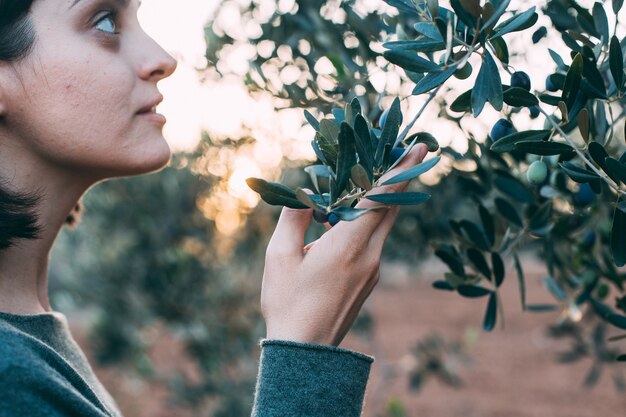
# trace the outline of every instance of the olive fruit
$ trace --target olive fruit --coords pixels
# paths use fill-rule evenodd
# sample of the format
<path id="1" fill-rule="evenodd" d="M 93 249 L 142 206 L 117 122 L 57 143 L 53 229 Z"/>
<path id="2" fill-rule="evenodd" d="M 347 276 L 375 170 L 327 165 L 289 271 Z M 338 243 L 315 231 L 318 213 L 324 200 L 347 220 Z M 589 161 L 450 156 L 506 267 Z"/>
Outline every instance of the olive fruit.
<path id="1" fill-rule="evenodd" d="M 319 223 L 325 223 L 329 221 L 329 216 L 327 213 L 316 210 L 314 210 L 313 215 L 314 220 Z"/>
<path id="2" fill-rule="evenodd" d="M 526 173 L 527 178 L 530 184 L 541 184 L 547 179 L 548 169 L 546 165 L 541 159 L 532 163 L 529 167 Z"/>
<path id="3" fill-rule="evenodd" d="M 540 114 L 540 113 L 539 109 L 535 106 L 529 108 L 530 112 L 530 117 L 533 119 L 537 118 Z"/>
<path id="4" fill-rule="evenodd" d="M 328 217 L 328 221 L 331 226 L 335 226 L 340 220 L 338 216 L 336 214 L 332 213 L 330 213 Z"/>
<path id="5" fill-rule="evenodd" d="M 580 184 L 580 186 L 578 191 L 574 194 L 573 198 L 573 202 L 575 206 L 580 207 L 584 207 L 588 206 L 595 200 L 596 196 L 592 189 L 590 185 L 586 183 Z"/>
<path id="6" fill-rule="evenodd" d="M 392 165 L 401 157 L 405 150 L 404 148 L 396 147 L 392 149 L 390 153 L 390 164 Z"/>
<path id="7" fill-rule="evenodd" d="M 587 231 L 584 236 L 582 242 L 582 247 L 587 250 L 591 249 L 594 245 L 596 240 L 596 235 L 594 231 Z"/>
<path id="8" fill-rule="evenodd" d="M 555 92 L 559 90 L 558 86 L 555 84 L 550 76 L 549 75 L 546 79 L 546 90 L 553 92 Z"/>
<path id="9" fill-rule="evenodd" d="M 529 76 L 525 72 L 521 71 L 517 71 L 512 74 L 510 84 L 511 82 L 511 87 L 519 87 L 524 89 L 530 92 L 531 86 L 531 81 Z"/>
<path id="10" fill-rule="evenodd" d="M 494 125 L 491 130 L 490 135 L 491 139 L 495 142 L 503 137 L 513 133 L 513 126 L 511 122 L 505 119 L 499 119 Z"/>

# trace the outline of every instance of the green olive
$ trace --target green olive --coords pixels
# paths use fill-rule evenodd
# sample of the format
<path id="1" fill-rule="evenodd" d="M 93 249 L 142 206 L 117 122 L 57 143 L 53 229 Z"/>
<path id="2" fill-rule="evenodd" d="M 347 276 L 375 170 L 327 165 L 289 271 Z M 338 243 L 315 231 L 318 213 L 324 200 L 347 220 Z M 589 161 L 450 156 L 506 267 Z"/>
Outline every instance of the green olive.
<path id="1" fill-rule="evenodd" d="M 539 184 L 545 181 L 547 177 L 548 171 L 547 165 L 543 161 L 539 160 L 532 163 L 529 167 L 527 173 L 527 178 L 530 183 L 535 184 Z"/>

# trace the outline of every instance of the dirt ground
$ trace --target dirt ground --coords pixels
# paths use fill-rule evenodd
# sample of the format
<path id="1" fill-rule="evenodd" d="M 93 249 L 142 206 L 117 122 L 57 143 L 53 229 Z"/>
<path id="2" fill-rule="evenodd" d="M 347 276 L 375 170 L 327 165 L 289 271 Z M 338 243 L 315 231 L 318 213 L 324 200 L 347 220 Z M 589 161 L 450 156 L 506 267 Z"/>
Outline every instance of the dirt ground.
<path id="1" fill-rule="evenodd" d="M 593 362 L 588 357 L 573 364 L 559 364 L 554 357 L 570 347 L 570 340 L 548 337 L 546 327 L 558 320 L 559 312 L 525 313 L 521 312 L 516 275 L 508 275 L 501 289 L 505 315 L 505 329 L 499 326 L 491 333 L 482 333 L 481 326 L 486 300 L 464 299 L 455 294 L 432 289 L 431 282 L 442 277 L 445 267 L 436 259 L 423 265 L 418 272 L 411 272 L 405 266 L 387 265 L 383 270 L 381 282 L 366 306 L 372 313 L 375 324 L 372 337 L 367 339 L 351 334 L 342 346 L 376 356 L 367 390 L 363 416 L 368 417 L 395 417 L 403 414 L 390 414 L 389 403 L 401 403 L 407 417 L 586 417 L 626 415 L 626 393 L 620 393 L 614 388 L 610 369 L 605 369 L 594 388 L 586 389 L 581 386 Z M 448 341 L 463 338 L 468 343 L 467 352 L 472 361 L 458 365 L 458 373 L 463 383 L 461 388 L 452 388 L 435 379 L 427 380 L 420 391 L 412 391 L 409 386 L 410 371 L 415 364 L 410 351 L 418 341 L 436 332 Z M 164 408 L 160 401 L 166 396 L 163 390 L 148 386 L 137 380 L 120 379 L 120 374 L 113 370 L 95 370 L 117 401 L 126 417 L 182 417 L 190 414 Z M 526 258 L 528 302 L 535 304 L 553 302 L 542 286 L 543 271 L 540 265 Z M 171 345 L 156 353 L 160 363 L 179 363 L 179 354 Z M 613 343 L 621 352 L 626 352 L 626 342 Z M 626 376 L 626 363 L 613 365 Z"/>
<path id="2" fill-rule="evenodd" d="M 556 354 L 568 349 L 571 340 L 555 339 L 548 336 L 546 328 L 558 320 L 559 312 L 539 313 L 522 313 L 516 275 L 508 275 L 501 289 L 505 315 L 505 327 L 502 331 L 499 326 L 490 334 L 480 331 L 486 300 L 463 299 L 455 294 L 433 290 L 429 283 L 443 276 L 444 271 L 438 261 L 434 260 L 423 266 L 419 281 L 407 282 L 408 271 L 401 267 L 386 269 L 381 285 L 370 301 L 376 322 L 374 341 L 370 346 L 352 337 L 346 345 L 376 355 L 369 384 L 364 415 L 370 417 L 382 417 L 390 399 L 399 399 L 405 404 L 406 416 L 469 417 L 594 417 L 603 415 L 618 416 L 626 415 L 626 395 L 615 390 L 610 371 L 605 369 L 594 389 L 586 389 L 581 386 L 593 362 L 586 358 L 575 364 L 559 364 L 555 359 Z M 412 356 L 407 354 L 417 341 L 436 331 L 450 341 L 468 334 L 478 335 L 476 342 L 468 350 L 472 363 L 458 367 L 463 386 L 456 390 L 434 379 L 426 382 L 420 392 L 411 391 L 408 382 Z M 543 272 L 540 265 L 527 259 L 527 298 L 529 303 L 539 304 L 553 302 L 542 286 Z M 616 364 L 626 375 L 626 364 Z M 626 344 L 622 342 L 619 347 L 626 352 Z"/>

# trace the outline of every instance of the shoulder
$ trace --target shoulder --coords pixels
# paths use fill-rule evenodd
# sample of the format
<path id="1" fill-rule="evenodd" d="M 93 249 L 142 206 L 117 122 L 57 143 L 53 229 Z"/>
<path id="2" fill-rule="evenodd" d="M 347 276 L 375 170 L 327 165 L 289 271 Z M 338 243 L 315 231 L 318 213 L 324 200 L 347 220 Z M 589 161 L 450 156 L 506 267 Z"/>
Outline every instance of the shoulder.
<path id="1" fill-rule="evenodd" d="M 37 351 L 37 344 L 26 335 L 22 333 L 7 323 L 0 320 L 0 339 L 3 343 L 0 343 L 0 371 L 4 376 L 4 371 L 17 366 L 23 366 L 35 362 L 42 361 Z"/>
<path id="2" fill-rule="evenodd" d="M 0 392 L 23 392 L 37 386 L 47 386 L 58 384 L 58 374 L 54 369 L 49 358 L 51 355 L 42 348 L 41 344 L 31 337 L 6 324 L 0 322 L 0 366 Z"/>
<path id="3" fill-rule="evenodd" d="M 46 371 L 46 367 L 40 367 L 41 363 L 19 363 L 16 356 L 16 360 L 9 360 L 3 359 L 0 369 L 0 411 L 0 417 L 28 416 L 33 417 L 67 417 L 71 415 L 79 415 L 90 416 L 95 415 L 86 413 L 78 414 L 74 412 L 77 407 L 72 403 L 76 397 L 72 391 L 68 390 L 66 385 L 61 382 L 55 373 Z M 78 404 L 82 405 L 83 401 Z"/>
<path id="4" fill-rule="evenodd" d="M 107 414 L 88 399 L 77 387 L 78 383 L 69 371 L 65 372 L 60 362 L 55 357 L 54 351 L 41 345 L 37 340 L 0 321 L 0 406 L 0 417 L 28 416 L 33 417 L 64 417 L 77 415 L 103 417 Z"/>
<path id="5" fill-rule="evenodd" d="M 54 381 L 55 374 L 51 371 L 45 360 L 39 355 L 35 346 L 26 336 L 5 323 L 0 323 L 0 366 L 0 392 L 4 393 L 0 397 L 0 417 L 20 415 L 39 416 L 41 411 L 53 416 L 60 415 L 50 407 L 43 403 L 45 398 L 50 396 L 41 391 L 47 390 L 53 385 L 57 385 Z"/>

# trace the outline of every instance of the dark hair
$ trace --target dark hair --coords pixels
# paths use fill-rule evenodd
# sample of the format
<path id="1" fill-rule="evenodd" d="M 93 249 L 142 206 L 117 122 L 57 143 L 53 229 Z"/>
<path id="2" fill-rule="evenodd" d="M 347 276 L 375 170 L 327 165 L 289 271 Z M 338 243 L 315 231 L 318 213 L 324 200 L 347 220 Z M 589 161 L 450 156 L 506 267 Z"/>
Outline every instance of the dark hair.
<path id="1" fill-rule="evenodd" d="M 34 0 L 0 0 L 0 60 L 5 61 L 13 61 L 18 60 L 26 55 L 32 47 L 35 41 L 35 32 L 31 22 L 28 17 L 28 13 Z"/>
<path id="2" fill-rule="evenodd" d="M 36 239 L 39 235 L 38 217 L 35 212 L 35 208 L 40 199 L 39 195 L 14 192 L 9 189 L 4 181 L 0 186 L 0 250 L 5 249 L 13 245 L 16 239 Z M 35 41 L 35 34 L 31 23 L 27 15 L 33 0 L 22 1 L 8 0 L 0 0 L 0 61 L 15 61 L 27 55 Z"/>
<path id="3" fill-rule="evenodd" d="M 11 190 L 5 180 L 0 179 L 0 251 L 14 245 L 16 239 L 37 239 L 41 232 L 41 227 L 38 223 L 36 208 L 42 197 L 39 193 L 24 193 Z M 18 61 L 28 55 L 36 40 L 36 34 L 28 14 L 34 0 L 0 0 L 0 61 L 11 62 Z M 78 221 L 81 206 L 79 202 L 68 216 L 66 223 L 73 226 Z"/>

